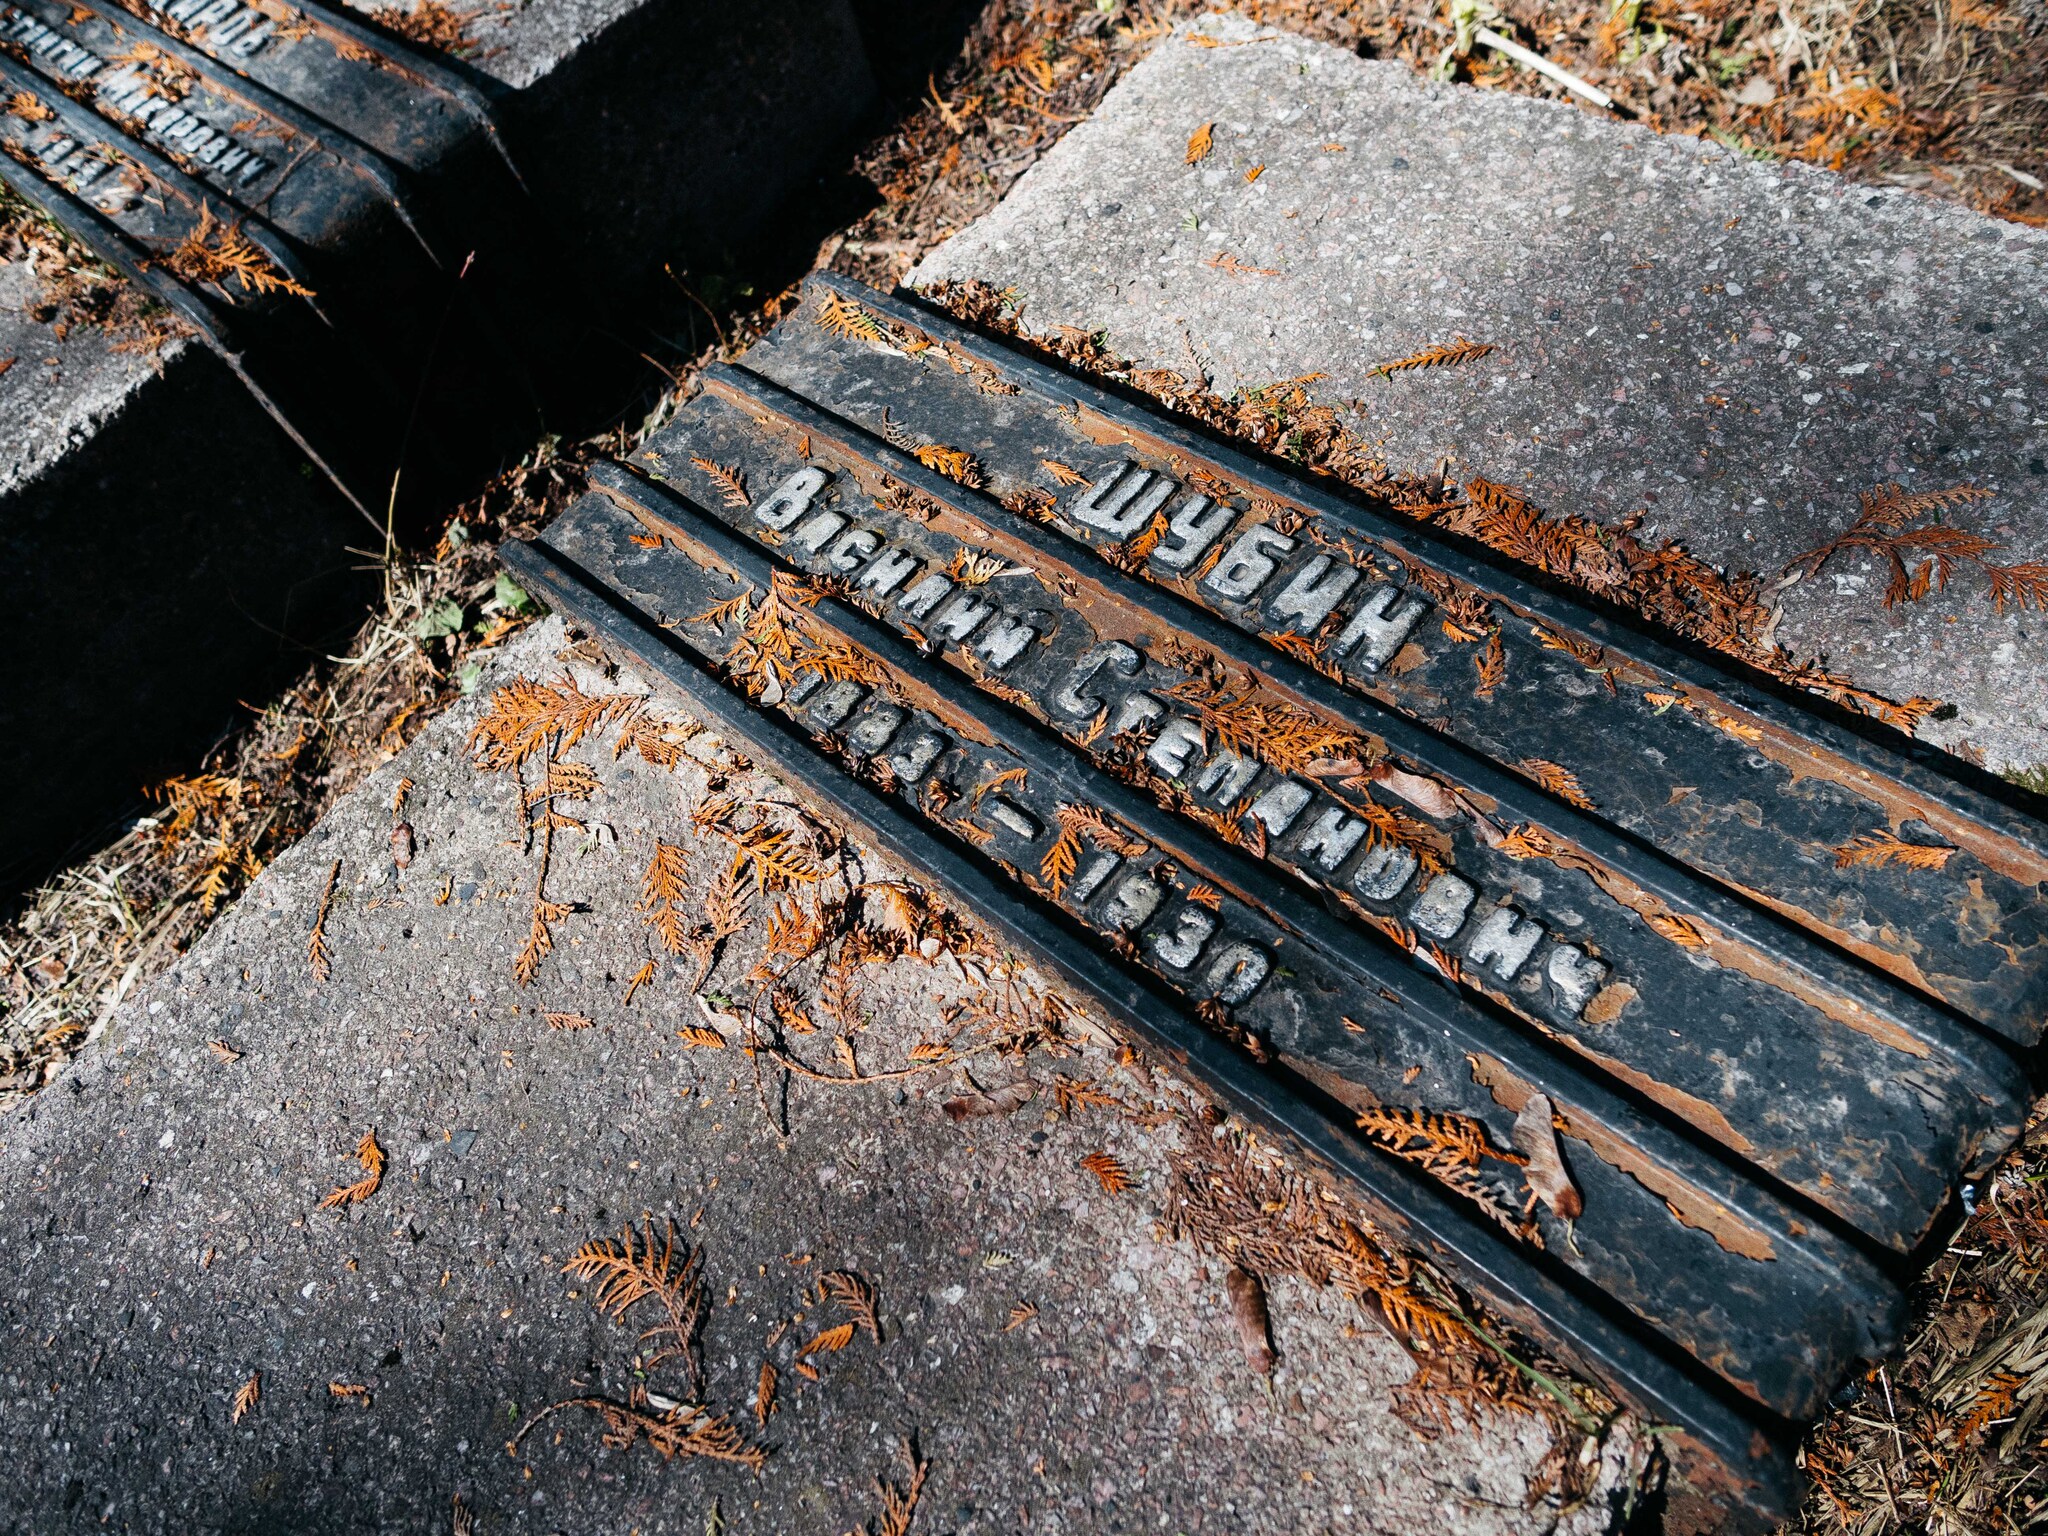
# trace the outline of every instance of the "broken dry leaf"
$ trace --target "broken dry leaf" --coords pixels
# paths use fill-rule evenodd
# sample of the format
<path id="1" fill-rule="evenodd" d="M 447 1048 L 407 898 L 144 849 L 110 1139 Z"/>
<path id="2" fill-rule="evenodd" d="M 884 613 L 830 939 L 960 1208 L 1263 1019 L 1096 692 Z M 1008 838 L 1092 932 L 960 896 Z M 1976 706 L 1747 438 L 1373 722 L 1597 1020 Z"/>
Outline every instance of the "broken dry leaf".
<path id="1" fill-rule="evenodd" d="M 1277 1357 L 1270 1340 L 1270 1318 L 1263 1283 L 1258 1276 L 1234 1264 L 1225 1273 L 1225 1284 L 1232 1316 L 1247 1365 L 1257 1374 L 1268 1376 L 1272 1374 Z"/>
<path id="2" fill-rule="evenodd" d="M 969 1090 L 946 1100 L 942 1109 L 955 1123 L 970 1118 L 1011 1114 L 1035 1097 L 1036 1085 L 1026 1079 L 1021 1079 L 986 1093 L 970 1086 Z"/>
<path id="3" fill-rule="evenodd" d="M 1213 133 L 1214 125 L 1213 121 L 1204 123 L 1190 136 L 1187 147 L 1185 164 L 1192 165 L 1198 163 L 1210 153 L 1213 146 Z"/>
<path id="4" fill-rule="evenodd" d="M 1531 1189 L 1556 1216 L 1567 1221 L 1574 1221 L 1584 1212 L 1583 1200 L 1565 1167 L 1553 1121 L 1554 1110 L 1546 1094 L 1532 1094 L 1515 1119 L 1511 1138 L 1514 1146 L 1528 1161 L 1525 1177 Z"/>

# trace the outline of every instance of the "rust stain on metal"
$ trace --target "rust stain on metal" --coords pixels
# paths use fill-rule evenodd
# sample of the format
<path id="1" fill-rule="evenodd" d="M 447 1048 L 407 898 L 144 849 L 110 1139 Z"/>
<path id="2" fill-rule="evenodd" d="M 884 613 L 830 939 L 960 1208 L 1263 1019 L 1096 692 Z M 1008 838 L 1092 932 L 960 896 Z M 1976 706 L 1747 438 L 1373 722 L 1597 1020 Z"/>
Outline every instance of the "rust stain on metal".
<path id="1" fill-rule="evenodd" d="M 1660 1168 L 1635 1147 L 1602 1125 L 1573 1114 L 1570 1105 L 1552 1100 L 1565 1125 L 1563 1133 L 1585 1144 L 1597 1157 L 1625 1173 L 1663 1200 L 1673 1217 L 1689 1228 L 1707 1233 L 1722 1249 L 1762 1263 L 1777 1260 L 1771 1236 L 1698 1188 Z M 1494 1058 L 1475 1054 L 1470 1057 L 1474 1079 L 1491 1092 L 1498 1103 L 1517 1114 L 1537 1089 Z"/>

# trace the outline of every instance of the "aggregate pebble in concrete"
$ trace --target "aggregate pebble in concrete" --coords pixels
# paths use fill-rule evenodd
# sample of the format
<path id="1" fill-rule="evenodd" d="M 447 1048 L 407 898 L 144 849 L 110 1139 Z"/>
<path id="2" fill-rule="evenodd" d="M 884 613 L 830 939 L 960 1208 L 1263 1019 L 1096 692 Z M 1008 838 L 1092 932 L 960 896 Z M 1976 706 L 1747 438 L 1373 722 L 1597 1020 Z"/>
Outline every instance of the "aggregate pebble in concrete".
<path id="1" fill-rule="evenodd" d="M 1644 530 L 1724 566 L 1772 574 L 1853 521 L 1861 491 L 1894 480 L 1915 491 L 1973 483 L 1998 494 L 1949 518 L 2003 542 L 2003 560 L 2048 560 L 2048 235 L 1909 193 L 1855 185 L 1807 166 L 1759 164 L 1705 140 L 1663 136 L 1558 103 L 1421 81 L 1407 68 L 1214 17 L 1202 23 L 1231 47 L 1164 40 L 990 212 L 928 257 L 910 281 L 979 278 L 1016 292 L 1027 328 L 1107 328 L 1109 347 L 1145 366 L 1193 372 L 1192 348 L 1221 393 L 1315 372 L 1323 401 L 1364 400 L 1366 415 L 1346 418 L 1400 471 L 1426 471 L 1440 460 L 1521 489 L 1540 505 L 1612 521 L 1647 508 Z M 1785 595 L 1780 639 L 1884 694 L 1945 699 L 1959 714 L 1922 728 L 1931 740 L 1973 748 L 1999 769 L 2048 763 L 2048 615 L 1990 610 L 1982 576 L 1963 570 L 1947 594 L 1886 615 L 1880 564 L 1851 554 Z M 1373 378 L 1372 367 L 1463 336 L 1500 349 L 1476 364 Z M 1230 276 L 1205 264 L 1224 253 L 1277 276 Z M 1186 166 L 1189 135 L 1213 121 L 1212 153 Z"/>
<path id="2" fill-rule="evenodd" d="M 1337 1296 L 1282 1281 L 1271 1298 L 1282 1368 L 1268 1383 L 1245 1368 L 1217 1272 L 1154 1234 L 1165 1156 L 1175 1134 L 1093 1114 L 1062 1121 L 1041 1098 L 1008 1118 L 948 1122 L 942 1082 L 912 1093 L 796 1087 L 785 1141 L 762 1114 L 749 1065 L 734 1051 L 681 1051 L 673 1031 L 700 1018 L 673 963 L 626 1009 L 625 982 L 655 950 L 634 899 L 655 837 L 687 842 L 702 880 L 727 854 L 690 834 L 686 812 L 705 775 L 613 761 L 608 739 L 575 750 L 605 781 L 586 809 L 592 834 L 560 836 L 549 894 L 578 904 L 532 989 L 512 982 L 533 880 L 510 778 L 475 773 L 461 747 L 486 692 L 512 675 L 559 675 L 562 630 L 552 619 L 510 643 L 481 684 L 275 863 L 184 960 L 130 1002 L 70 1075 L 0 1126 L 0 1458 L 0 1532 L 444 1532 L 458 1491 L 488 1532 L 702 1532 L 715 1500 L 729 1532 L 844 1532 L 875 1513 L 871 1476 L 893 1466 L 892 1437 L 912 1430 L 934 1465 L 919 1531 L 1513 1532 L 1555 1528 L 1522 1499 L 1546 1436 L 1524 1419 L 1424 1442 L 1391 1415 L 1407 1360 Z M 562 1414 L 511 1459 L 504 1441 L 537 1406 L 578 1392 L 627 1393 L 636 1332 L 602 1319 L 559 1268 L 568 1253 L 648 1212 L 702 1245 L 713 1306 L 704 1340 L 710 1403 L 744 1423 L 769 1328 L 801 1309 L 792 1340 L 838 1319 L 802 1295 L 823 1269 L 856 1268 L 878 1284 L 885 1342 L 857 1339 L 809 1385 L 785 1365 L 766 1472 L 601 1449 L 594 1420 Z M 898 963 L 869 983 L 876 1057 L 931 1029 L 950 987 L 942 970 Z M 391 1159 L 381 1190 L 343 1213 L 316 1209 L 322 1194 L 358 1175 L 350 1151 L 373 1128 Z M 323 985 L 307 969 L 309 931 L 334 860 L 342 873 L 325 929 L 334 970 Z M 1077 1164 L 1105 1146 L 1140 1176 L 1136 1189 L 1111 1198 Z M 392 800 L 402 776 L 418 852 L 402 873 L 391 861 Z M 759 935 L 742 936 L 710 986 L 731 985 L 759 953 Z M 586 1013 L 594 1029 L 549 1031 L 541 1007 Z M 260 1370 L 261 1402 L 236 1426 L 231 1399 Z M 1034 1065 L 1034 1073 L 1107 1071 L 1106 1060 Z M 1020 1298 L 1040 1307 L 1036 1322 L 1003 1330 Z M 366 1386 L 368 1407 L 330 1394 L 334 1382 Z M 1562 1528 L 1600 1530 L 1598 1505 Z M 649 1385 L 680 1395 L 672 1367 Z"/>

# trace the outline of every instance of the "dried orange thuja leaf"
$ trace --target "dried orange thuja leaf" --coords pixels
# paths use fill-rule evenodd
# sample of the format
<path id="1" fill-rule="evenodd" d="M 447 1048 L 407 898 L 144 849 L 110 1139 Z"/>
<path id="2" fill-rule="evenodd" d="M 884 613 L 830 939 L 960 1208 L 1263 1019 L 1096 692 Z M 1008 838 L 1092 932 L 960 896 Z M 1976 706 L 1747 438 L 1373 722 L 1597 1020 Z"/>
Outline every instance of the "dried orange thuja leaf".
<path id="1" fill-rule="evenodd" d="M 309 967 L 316 980 L 325 982 L 331 974 L 331 953 L 325 937 L 325 924 L 336 887 L 342 860 L 336 859 L 332 864 L 317 910 L 309 941 L 308 953 Z"/>
<path id="2" fill-rule="evenodd" d="M 852 339 L 880 342 L 886 339 L 881 323 L 859 304 L 833 294 L 826 297 L 817 314 L 816 323 L 829 332 Z"/>
<path id="3" fill-rule="evenodd" d="M 355 1156 L 365 1171 L 364 1177 L 352 1184 L 334 1189 L 319 1202 L 319 1209 L 330 1209 L 360 1203 L 371 1197 L 380 1188 L 388 1158 L 372 1130 L 365 1133 L 357 1145 Z"/>
<path id="4" fill-rule="evenodd" d="M 1149 851 L 1150 844 L 1123 829 L 1096 807 L 1062 803 L 1056 813 L 1060 834 L 1041 859 L 1040 878 L 1056 898 L 1062 896 L 1067 883 L 1076 870 L 1084 836 L 1122 857 L 1134 857 Z"/>
<path id="5" fill-rule="evenodd" d="M 1213 146 L 1214 121 L 1204 123 L 1191 134 L 1186 149 L 1185 164 L 1192 165 L 1198 163 L 1209 155 Z"/>
<path id="6" fill-rule="evenodd" d="M 1907 843 L 1889 831 L 1879 830 L 1860 835 L 1834 851 L 1836 867 L 1877 866 L 1894 863 L 1910 868 L 1940 870 L 1957 851 L 1953 846 Z"/>
<path id="7" fill-rule="evenodd" d="M 1518 1154 L 1500 1152 L 1492 1146 L 1483 1124 L 1470 1116 L 1403 1107 L 1369 1106 L 1358 1112 L 1357 1123 L 1375 1142 L 1396 1155 L 1419 1164 L 1438 1179 L 1478 1205 L 1509 1231 L 1522 1232 L 1522 1215 L 1500 1189 L 1481 1175 L 1481 1167 L 1485 1159 L 1518 1164 L 1525 1160 Z"/>
<path id="8" fill-rule="evenodd" d="M 682 1359 L 699 1394 L 703 1389 L 702 1371 L 695 1355 L 695 1335 L 701 1325 L 706 1303 L 700 1271 L 702 1252 L 678 1243 L 672 1221 L 667 1223 L 665 1234 L 657 1238 L 649 1215 L 642 1233 L 625 1226 L 618 1238 L 591 1240 L 579 1248 L 562 1267 L 564 1272 L 594 1285 L 591 1303 L 620 1324 L 634 1305 L 651 1300 L 662 1310 L 662 1319 L 641 1333 L 639 1342 L 659 1345 L 642 1361 L 642 1369 L 649 1372 L 672 1359 Z"/>
<path id="9" fill-rule="evenodd" d="M 1117 1158 L 1105 1151 L 1098 1151 L 1081 1159 L 1080 1166 L 1095 1176 L 1106 1193 L 1117 1194 L 1128 1188 L 1132 1181 L 1129 1173 Z"/>
<path id="10" fill-rule="evenodd" d="M 752 506 L 742 473 L 735 467 L 722 466 L 703 456 L 691 455 L 689 463 L 715 482 L 725 506 L 740 511 Z"/>
<path id="11" fill-rule="evenodd" d="M 257 1371 L 238 1389 L 232 1401 L 231 1410 L 231 1424 L 239 1424 L 244 1417 L 259 1404 L 261 1396 L 261 1372 Z"/>
<path id="12" fill-rule="evenodd" d="M 923 466 L 966 486 L 974 487 L 982 483 L 979 467 L 971 455 L 962 450 L 938 444 L 926 444 L 913 449 L 914 455 Z"/>
<path id="13" fill-rule="evenodd" d="M 856 1325 L 848 1321 L 825 1330 L 816 1335 L 798 1351 L 799 1357 L 804 1358 L 821 1353 L 835 1353 L 843 1349 L 853 1340 Z"/>
<path id="14" fill-rule="evenodd" d="M 877 1476 L 875 1485 L 882 1507 L 875 1521 L 864 1524 L 858 1531 L 848 1532 L 846 1536 L 907 1536 L 910 1531 L 929 1471 L 929 1462 L 922 1458 L 913 1439 L 905 1435 L 899 1445 L 899 1454 L 909 1473 L 908 1484 L 901 1486 Z"/>
<path id="15" fill-rule="evenodd" d="M 1545 760 L 1529 758 L 1521 760 L 1518 766 L 1542 787 L 1579 809 L 1590 811 L 1597 809 L 1593 801 L 1586 795 L 1575 774 L 1560 765 Z"/>
<path id="16" fill-rule="evenodd" d="M 863 1276 L 851 1271 L 832 1271 L 822 1276 L 821 1283 L 824 1295 L 848 1312 L 856 1325 L 868 1333 L 874 1342 L 882 1343 L 874 1287 Z"/>
<path id="17" fill-rule="evenodd" d="M 643 894 L 640 904 L 666 952 L 677 955 L 684 953 L 688 946 L 688 932 L 681 907 L 688 879 L 686 851 L 682 846 L 657 840 L 655 853 L 643 876 Z"/>
<path id="18" fill-rule="evenodd" d="M 1884 484 L 1861 494 L 1859 514 L 1848 530 L 1829 541 L 1797 556 L 1784 567 L 1786 584 L 1814 578 L 1835 555 L 1846 549 L 1862 549 L 1881 557 L 1890 569 L 1882 600 L 1887 609 L 1944 590 L 1957 565 L 1967 564 L 1985 572 L 1994 609 L 2002 614 L 2008 606 L 2048 610 L 2048 560 L 2002 565 L 1985 558 L 1999 546 L 1995 540 L 1938 522 L 1942 512 L 1992 496 L 1990 491 L 1969 484 L 1910 494 L 1897 484 Z M 1932 516 L 1936 522 L 1911 527 Z"/>
<path id="19" fill-rule="evenodd" d="M 518 768 L 547 744 L 551 737 L 558 737 L 557 753 L 571 749 L 606 720 L 625 719 L 642 706 L 638 696 L 623 694 L 593 696 L 584 694 L 566 674 L 556 686 L 519 678 L 495 691 L 485 712 L 471 732 L 466 744 L 477 767 L 488 772 Z"/>
<path id="20" fill-rule="evenodd" d="M 1482 358 L 1495 350 L 1494 345 L 1472 342 L 1460 337 L 1452 343 L 1432 345 L 1406 357 L 1377 365 L 1369 371 L 1368 377 L 1390 378 L 1396 372 L 1456 365 Z"/>
<path id="21" fill-rule="evenodd" d="M 242 233 L 241 223 L 224 224 L 213 215 L 208 204 L 202 200 L 199 220 L 163 263 L 176 274 L 194 283 L 210 283 L 224 289 L 232 282 L 247 292 L 262 294 L 277 292 L 310 299 L 314 292 L 278 271 L 271 256 Z"/>

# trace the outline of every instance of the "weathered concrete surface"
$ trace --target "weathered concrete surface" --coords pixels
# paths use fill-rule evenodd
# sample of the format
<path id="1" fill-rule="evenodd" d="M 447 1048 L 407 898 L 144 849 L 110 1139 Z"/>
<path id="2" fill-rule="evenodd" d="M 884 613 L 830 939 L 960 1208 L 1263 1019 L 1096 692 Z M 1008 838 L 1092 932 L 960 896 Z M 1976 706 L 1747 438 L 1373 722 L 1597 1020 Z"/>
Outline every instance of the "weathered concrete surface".
<path id="1" fill-rule="evenodd" d="M 350 630 L 370 589 L 349 546 L 377 548 L 380 535 L 326 484 L 220 362 L 194 343 L 172 343 L 155 365 L 83 328 L 63 338 L 28 315 L 41 285 L 24 263 L 0 263 L 0 355 L 17 361 L 0 379 L 0 564 L 15 580 L 16 622 L 45 648 L 0 696 L 0 886 L 18 883 L 103 835 L 151 776 L 188 767 L 234 720 L 237 700 L 264 697 Z M 874 90 L 850 5 L 768 0 L 739 14 L 707 0 L 536 0 L 475 19 L 481 74 L 532 199 L 519 234 L 529 270 L 489 259 L 468 284 L 500 300 L 500 311 L 475 332 L 426 324 L 375 340 L 393 387 L 297 424 L 311 436 L 360 407 L 366 423 L 339 435 L 383 462 L 357 469 L 357 497 L 381 514 L 396 471 L 405 494 L 458 495 L 546 432 L 594 428 L 631 392 L 619 368 L 645 378 L 635 315 L 606 308 L 664 262 L 717 264 L 848 139 Z M 434 416 L 465 375 L 504 386 L 486 420 Z M 469 314 L 436 290 L 427 313 Z M 493 351 L 492 324 L 529 371 Z M 413 431 L 404 402 L 416 390 L 422 412 Z M 465 372 L 464 336 L 483 358 Z"/>
<path id="2" fill-rule="evenodd" d="M 655 837 L 689 842 L 699 883 L 727 856 L 688 829 L 705 774 L 614 761 L 607 737 L 574 750 L 605 782 L 587 808 L 593 835 L 560 838 L 549 892 L 577 903 L 533 988 L 512 981 L 533 878 L 510 780 L 468 767 L 461 744 L 487 690 L 512 675 L 559 676 L 560 625 L 551 619 L 514 642 L 464 700 L 280 858 L 179 966 L 135 997 L 68 1078 L 0 1126 L 0 1458 L 0 1531 L 443 1531 L 458 1490 L 488 1531 L 702 1532 L 715 1501 L 730 1532 L 843 1532 L 875 1512 L 870 1477 L 891 1463 L 890 1436 L 913 1429 L 935 1464 L 919 1531 L 1510 1532 L 1553 1528 L 1522 1496 L 1545 1439 L 1528 1421 L 1490 1421 L 1463 1435 L 1421 1441 L 1390 1413 L 1406 1359 L 1337 1298 L 1283 1282 L 1272 1297 L 1282 1368 L 1269 1384 L 1245 1368 L 1215 1271 L 1153 1234 L 1165 1157 L 1175 1134 L 1092 1111 L 1062 1121 L 1041 1098 L 1011 1117 L 950 1123 L 938 1108 L 951 1082 L 850 1089 L 797 1084 L 783 1139 L 759 1107 L 751 1066 L 736 1051 L 680 1051 L 674 1030 L 701 1021 L 672 963 L 626 1008 L 625 981 L 656 951 L 635 898 Z M 508 1459 L 505 1438 L 535 1407 L 580 1391 L 626 1393 L 636 1332 L 602 1320 L 559 1269 L 565 1255 L 646 1212 L 675 1221 L 707 1254 L 709 1401 L 745 1422 L 765 1339 L 777 1320 L 807 1313 L 775 1350 L 783 1377 L 766 1472 L 600 1449 L 596 1422 L 564 1414 Z M 789 1366 L 794 1346 L 837 1317 L 800 1294 L 823 1268 L 857 1268 L 879 1284 L 885 1342 L 855 1341 L 809 1386 Z M 958 988 L 941 968 L 898 962 L 865 982 L 873 1060 L 922 1036 Z M 380 1191 L 344 1214 L 315 1209 L 324 1192 L 357 1176 L 349 1150 L 374 1127 L 392 1162 Z M 309 930 L 334 860 L 330 981 L 308 974 Z M 1076 1164 L 1107 1147 L 1141 1177 L 1112 1199 Z M 391 861 L 392 797 L 402 776 L 418 853 L 403 873 Z M 1097 1052 L 1024 1067 L 1134 1085 Z M 758 934 L 739 938 L 708 985 L 733 988 L 760 953 Z M 236 1426 L 230 1399 L 259 1370 L 262 1401 Z M 587 1013 L 594 1029 L 551 1032 L 540 1008 Z M 367 1385 L 369 1407 L 332 1397 L 333 1382 Z M 1004 1331 L 1019 1299 L 1038 1305 L 1036 1322 Z M 1606 1510 L 1593 1506 L 1562 1528 L 1600 1530 Z M 229 1064 L 208 1049 L 215 1038 L 246 1054 Z M 990 1086 L 1021 1068 L 981 1068 Z M 649 1384 L 680 1391 L 673 1367 Z"/>
<path id="3" fill-rule="evenodd" d="M 1771 572 L 1852 522 L 1861 491 L 1891 480 L 1917 491 L 1973 482 L 1998 494 L 1949 518 L 2004 542 L 2004 560 L 2048 560 L 2048 235 L 1910 194 L 1861 187 L 1807 167 L 1758 164 L 1702 140 L 1663 137 L 1551 102 L 1422 82 L 1404 67 L 1277 35 L 1216 49 L 1165 40 L 989 214 L 928 257 L 910 281 L 976 277 L 1016 291 L 1026 326 L 1107 328 L 1109 346 L 1145 365 L 1192 372 L 1191 347 L 1222 392 L 1319 371 L 1318 398 L 1365 401 L 1361 430 L 1399 471 L 1436 464 L 1514 484 L 1540 504 L 1611 520 L 1647 508 L 1646 529 L 1725 566 Z M 1848 555 L 1785 596 L 1780 638 L 1886 694 L 1946 699 L 1959 713 L 1923 733 L 2004 768 L 2048 762 L 2048 615 L 1990 611 L 1981 575 L 1963 569 L 1947 594 L 1886 615 L 1878 563 Z M 1374 379 L 1371 368 L 1461 335 L 1500 349 L 1476 364 Z M 1214 150 L 1195 167 L 1183 163 L 1190 134 L 1213 120 Z M 1277 276 L 1232 276 L 1206 265 L 1221 253 Z M 1239 18 L 1201 24 L 1236 43 L 1258 36 Z"/>

